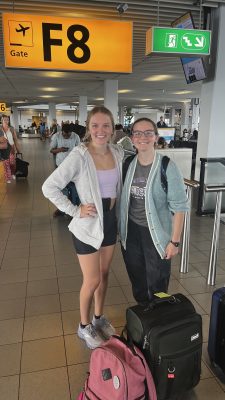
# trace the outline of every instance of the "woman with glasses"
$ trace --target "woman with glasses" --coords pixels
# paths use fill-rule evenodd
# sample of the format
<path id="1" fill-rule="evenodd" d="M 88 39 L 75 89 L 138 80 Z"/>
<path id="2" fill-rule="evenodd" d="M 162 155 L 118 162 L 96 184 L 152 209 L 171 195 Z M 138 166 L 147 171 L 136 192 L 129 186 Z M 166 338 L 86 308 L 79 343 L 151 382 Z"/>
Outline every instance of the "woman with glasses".
<path id="1" fill-rule="evenodd" d="M 171 259 L 177 255 L 183 226 L 184 214 L 189 208 L 182 176 L 174 162 L 170 159 L 166 170 L 167 190 L 162 186 L 161 177 L 161 166 L 163 156 L 155 151 L 155 146 L 158 136 L 156 124 L 148 118 L 140 118 L 133 123 L 131 134 L 132 141 L 138 153 L 131 162 L 127 172 L 121 197 L 120 230 L 123 257 L 132 286 L 133 296 L 138 303 L 145 307 L 152 299 L 155 292 L 167 292 L 171 268 Z"/>

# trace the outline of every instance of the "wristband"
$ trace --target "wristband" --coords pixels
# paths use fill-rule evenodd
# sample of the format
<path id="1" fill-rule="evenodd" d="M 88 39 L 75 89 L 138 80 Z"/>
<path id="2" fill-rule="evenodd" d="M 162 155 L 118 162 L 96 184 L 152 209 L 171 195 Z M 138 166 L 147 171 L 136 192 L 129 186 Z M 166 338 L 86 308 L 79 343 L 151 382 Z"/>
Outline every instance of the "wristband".
<path id="1" fill-rule="evenodd" d="M 177 242 L 170 240 L 170 244 L 171 242 L 175 247 L 179 247 L 180 243 L 181 242 Z"/>

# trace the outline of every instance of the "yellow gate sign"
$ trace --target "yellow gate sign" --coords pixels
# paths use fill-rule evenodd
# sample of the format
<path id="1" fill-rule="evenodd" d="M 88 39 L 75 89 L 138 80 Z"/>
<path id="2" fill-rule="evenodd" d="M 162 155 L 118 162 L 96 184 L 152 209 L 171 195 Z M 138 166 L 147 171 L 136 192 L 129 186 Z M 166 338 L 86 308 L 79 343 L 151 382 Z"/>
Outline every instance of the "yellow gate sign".
<path id="1" fill-rule="evenodd" d="M 12 68 L 44 69 L 109 72 L 132 73 L 132 22 L 104 20 L 53 17 L 22 14 L 3 14 L 4 49 L 5 57 L 5 66 Z"/>
<path id="2" fill-rule="evenodd" d="M 5 112 L 6 110 L 6 104 L 4 103 L 0 103 L 0 112 Z"/>

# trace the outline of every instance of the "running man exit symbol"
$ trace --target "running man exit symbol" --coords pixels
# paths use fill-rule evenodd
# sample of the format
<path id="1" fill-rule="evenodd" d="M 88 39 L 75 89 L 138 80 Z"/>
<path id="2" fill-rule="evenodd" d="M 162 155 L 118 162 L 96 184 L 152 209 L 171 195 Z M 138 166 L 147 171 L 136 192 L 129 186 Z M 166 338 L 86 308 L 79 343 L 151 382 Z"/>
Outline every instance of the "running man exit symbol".
<path id="1" fill-rule="evenodd" d="M 33 45 L 33 35 L 32 22 L 30 21 L 21 21 L 9 20 L 8 23 L 9 30 L 10 44 L 12 46 L 19 46 L 32 47 Z"/>
<path id="2" fill-rule="evenodd" d="M 166 47 L 172 48 L 176 48 L 177 46 L 177 36 L 176 34 L 172 34 L 170 33 L 166 35 Z"/>

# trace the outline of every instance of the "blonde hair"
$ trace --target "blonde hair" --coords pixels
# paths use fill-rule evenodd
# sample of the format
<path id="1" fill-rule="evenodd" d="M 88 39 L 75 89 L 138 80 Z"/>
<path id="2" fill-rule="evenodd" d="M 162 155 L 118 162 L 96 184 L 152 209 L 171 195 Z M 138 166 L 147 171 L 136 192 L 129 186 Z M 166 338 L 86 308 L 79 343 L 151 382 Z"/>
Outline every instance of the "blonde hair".
<path id="1" fill-rule="evenodd" d="M 112 126 L 112 134 L 114 133 L 115 129 L 115 125 L 113 116 L 110 110 L 103 106 L 96 106 L 90 111 L 89 111 L 86 122 L 86 133 L 84 137 L 84 142 L 90 142 L 91 138 L 91 136 L 89 130 L 90 121 L 92 117 L 98 113 L 101 113 L 107 115 L 110 119 Z"/>

